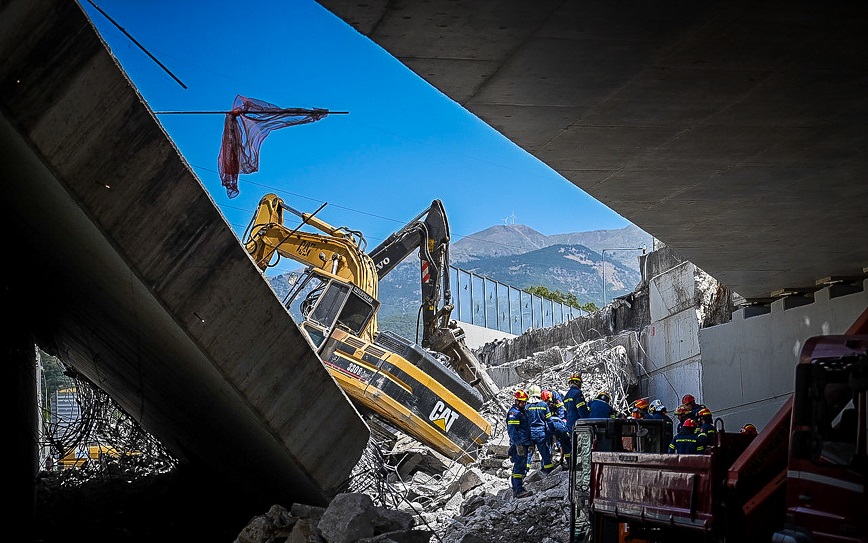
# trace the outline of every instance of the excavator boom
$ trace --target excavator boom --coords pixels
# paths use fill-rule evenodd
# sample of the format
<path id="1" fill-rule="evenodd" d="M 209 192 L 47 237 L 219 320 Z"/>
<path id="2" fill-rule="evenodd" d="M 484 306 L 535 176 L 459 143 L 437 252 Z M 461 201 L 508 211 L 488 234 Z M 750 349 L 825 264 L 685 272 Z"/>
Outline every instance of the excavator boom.
<path id="1" fill-rule="evenodd" d="M 414 252 L 418 252 L 420 266 L 422 337 L 421 346 L 448 356 L 450 367 L 481 392 L 488 400 L 495 400 L 499 389 L 465 343 L 465 333 L 451 317 L 453 308 L 450 281 L 450 261 L 449 257 L 450 231 L 443 204 L 440 200 L 434 200 L 428 209 L 421 213 L 399 230 L 392 234 L 370 252 L 380 280 Z"/>

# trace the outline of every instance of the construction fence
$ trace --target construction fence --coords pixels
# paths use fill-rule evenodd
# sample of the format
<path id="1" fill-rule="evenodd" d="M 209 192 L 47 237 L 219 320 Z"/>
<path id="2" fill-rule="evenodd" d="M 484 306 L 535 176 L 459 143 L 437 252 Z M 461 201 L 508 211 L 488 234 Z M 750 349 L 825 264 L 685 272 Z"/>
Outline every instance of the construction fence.
<path id="1" fill-rule="evenodd" d="M 531 328 L 547 328 L 573 319 L 587 313 L 580 309 L 569 306 L 557 301 L 531 294 L 500 282 L 450 265 L 450 278 L 454 307 L 452 316 L 459 321 L 508 333 L 518 335 Z"/>

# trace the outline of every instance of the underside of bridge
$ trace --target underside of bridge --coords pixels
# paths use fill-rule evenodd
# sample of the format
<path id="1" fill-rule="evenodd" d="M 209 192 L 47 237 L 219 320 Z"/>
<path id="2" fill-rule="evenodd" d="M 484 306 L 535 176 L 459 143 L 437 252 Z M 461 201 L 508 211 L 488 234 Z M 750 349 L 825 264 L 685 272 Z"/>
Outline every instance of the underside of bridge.
<path id="1" fill-rule="evenodd" d="M 213 472 L 225 502 L 257 514 L 274 503 L 326 504 L 341 488 L 368 443 L 369 428 L 316 356 L 209 196 L 109 52 L 77 3 L 27 0 L 0 3 L 0 176 L 3 194 L 0 209 L 7 241 L 3 268 L 4 352 L 21 412 L 14 420 L 16 490 L 32 493 L 37 468 L 35 414 L 34 343 L 69 364 L 108 393 L 185 464 Z M 28 499 L 13 501 L 27 513 Z M 328 420 L 332 433 L 321 431 L 322 420 Z"/>
<path id="2" fill-rule="evenodd" d="M 451 2 L 319 0 L 320 4 L 386 50 L 415 73 L 560 174 L 752 302 L 767 303 L 776 296 L 818 288 L 818 280 L 863 277 L 868 263 L 868 181 L 868 71 L 868 43 L 865 39 L 868 9 L 864 3 L 789 1 L 698 2 L 691 0 L 670 1 L 456 0 Z"/>

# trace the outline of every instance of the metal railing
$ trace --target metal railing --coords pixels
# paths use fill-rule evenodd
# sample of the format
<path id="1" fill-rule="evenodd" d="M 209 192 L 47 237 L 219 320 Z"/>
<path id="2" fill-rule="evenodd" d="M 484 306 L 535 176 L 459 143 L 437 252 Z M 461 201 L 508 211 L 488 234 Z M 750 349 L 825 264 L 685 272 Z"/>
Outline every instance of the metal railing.
<path id="1" fill-rule="evenodd" d="M 520 334 L 530 328 L 545 328 L 571 320 L 585 314 L 582 310 L 551 299 L 531 294 L 503 283 L 450 265 L 450 278 L 454 306 L 453 317 L 463 322 L 516 335 Z"/>

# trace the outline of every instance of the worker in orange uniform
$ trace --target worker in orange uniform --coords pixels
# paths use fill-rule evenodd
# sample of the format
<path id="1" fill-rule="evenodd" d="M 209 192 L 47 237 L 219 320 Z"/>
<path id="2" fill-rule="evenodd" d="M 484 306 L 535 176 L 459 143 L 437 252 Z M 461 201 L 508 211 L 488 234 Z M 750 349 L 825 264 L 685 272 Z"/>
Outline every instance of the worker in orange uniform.
<path id="1" fill-rule="evenodd" d="M 533 493 L 524 488 L 523 480 L 527 472 L 527 457 L 532 444 L 531 437 L 530 425 L 526 410 L 526 406 L 529 398 L 528 394 L 523 390 L 519 389 L 514 394 L 515 401 L 509 410 L 506 417 L 507 432 L 509 437 L 510 445 L 508 453 L 513 464 L 511 484 L 514 498 L 525 498 Z"/>

